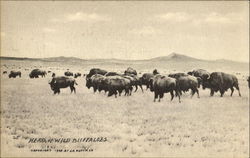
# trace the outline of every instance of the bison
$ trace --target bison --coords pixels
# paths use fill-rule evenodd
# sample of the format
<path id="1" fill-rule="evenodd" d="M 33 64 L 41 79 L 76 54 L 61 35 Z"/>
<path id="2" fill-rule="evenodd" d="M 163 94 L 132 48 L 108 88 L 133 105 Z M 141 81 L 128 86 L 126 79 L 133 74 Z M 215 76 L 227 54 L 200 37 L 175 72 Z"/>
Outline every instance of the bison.
<path id="1" fill-rule="evenodd" d="M 3 71 L 3 74 L 7 74 L 7 71 Z"/>
<path id="2" fill-rule="evenodd" d="M 124 74 L 123 77 L 125 77 L 126 79 L 126 77 L 131 80 L 132 87 L 133 85 L 135 87 L 135 91 L 134 91 L 135 93 L 138 89 L 138 85 L 141 89 L 143 93 L 142 83 L 141 79 L 136 75 L 132 74 L 126 74 L 128 75 Z"/>
<path id="3" fill-rule="evenodd" d="M 18 75 L 21 79 L 21 72 L 19 71 L 10 71 L 9 78 L 16 78 Z"/>
<path id="4" fill-rule="evenodd" d="M 108 97 L 114 95 L 115 95 L 116 98 L 117 96 L 117 90 L 119 93 L 119 97 L 124 89 L 125 91 L 125 95 L 131 95 L 131 93 L 132 89 L 133 89 L 131 85 L 131 81 L 129 79 L 119 76 L 108 76 L 102 81 L 103 85 L 106 85 L 107 90 L 109 93 L 108 92 Z"/>
<path id="5" fill-rule="evenodd" d="M 173 100 L 174 96 L 174 92 L 175 92 L 179 99 L 179 103 L 180 101 L 180 96 L 178 90 L 177 84 L 176 83 L 176 79 L 165 76 L 159 74 L 157 75 L 156 75 L 150 79 L 150 83 L 149 87 L 151 92 L 154 92 L 154 103 L 156 99 L 159 98 L 158 102 L 159 101 L 160 103 L 160 99 L 163 98 L 164 94 L 170 92 L 171 96 L 171 101 Z"/>
<path id="6" fill-rule="evenodd" d="M 89 73 L 89 74 L 86 75 L 86 79 L 89 78 L 95 74 L 99 74 L 104 75 L 108 72 L 105 70 L 104 70 L 97 68 L 92 68 Z"/>
<path id="7" fill-rule="evenodd" d="M 57 77 L 53 77 L 51 81 L 50 83 L 49 81 L 50 86 L 52 90 L 53 92 L 54 90 L 54 94 L 58 93 L 59 95 L 60 91 L 60 88 L 65 88 L 70 87 L 71 93 L 74 91 L 75 94 L 76 92 L 76 90 L 74 86 L 75 84 L 77 85 L 76 81 L 75 80 L 75 79 L 64 76 L 61 76 Z"/>
<path id="8" fill-rule="evenodd" d="M 30 72 L 29 77 L 32 78 L 38 78 L 39 76 L 44 77 L 45 77 L 46 73 L 47 75 L 46 71 L 45 71 L 38 69 L 34 69 Z"/>
<path id="9" fill-rule="evenodd" d="M 105 78 L 105 76 L 98 74 L 94 74 L 91 78 L 87 78 L 86 82 L 86 86 L 88 89 L 92 87 L 93 87 L 94 93 L 95 93 L 98 88 L 99 92 L 102 90 L 105 90 L 104 85 L 103 86 L 102 82 Z"/>
<path id="10" fill-rule="evenodd" d="M 73 73 L 68 71 L 63 74 L 66 76 L 73 76 Z"/>
<path id="11" fill-rule="evenodd" d="M 116 72 L 108 72 L 104 75 L 107 76 L 120 76 L 122 75 Z"/>
<path id="12" fill-rule="evenodd" d="M 75 73 L 74 76 L 74 78 L 80 77 L 81 75 L 81 73 L 77 72 L 79 73 Z"/>
<path id="13" fill-rule="evenodd" d="M 198 69 L 188 72 L 188 74 L 196 77 L 200 77 L 202 81 L 206 80 L 210 75 L 211 74 L 207 71 L 203 69 Z"/>
<path id="14" fill-rule="evenodd" d="M 212 72 L 208 78 L 202 83 L 203 89 L 207 88 L 211 89 L 210 94 L 210 96 L 213 96 L 214 94 L 214 92 L 218 92 L 219 91 L 221 95 L 219 96 L 223 97 L 224 93 L 230 88 L 231 90 L 231 95 L 232 97 L 234 90 L 234 86 L 238 91 L 240 97 L 241 95 L 240 91 L 237 77 L 233 75 L 222 72 Z"/>
<path id="15" fill-rule="evenodd" d="M 180 94 L 181 94 L 181 90 L 183 92 L 189 91 L 187 90 L 191 89 L 191 96 L 192 98 L 194 94 L 197 93 L 197 97 L 199 98 L 199 89 L 198 91 L 199 85 L 199 79 L 193 76 L 189 75 L 187 76 L 181 76 L 178 78 L 176 78 L 177 82 L 178 89 Z"/>
<path id="16" fill-rule="evenodd" d="M 128 66 L 127 70 L 124 71 L 124 74 L 128 75 L 129 74 L 137 75 L 136 69 L 135 71 L 133 68 L 129 67 Z"/>
<path id="17" fill-rule="evenodd" d="M 149 88 L 150 80 L 153 76 L 154 78 L 154 74 L 150 73 L 145 73 L 141 76 L 143 77 L 140 77 L 140 81 L 142 85 L 146 85 L 146 90 Z"/>

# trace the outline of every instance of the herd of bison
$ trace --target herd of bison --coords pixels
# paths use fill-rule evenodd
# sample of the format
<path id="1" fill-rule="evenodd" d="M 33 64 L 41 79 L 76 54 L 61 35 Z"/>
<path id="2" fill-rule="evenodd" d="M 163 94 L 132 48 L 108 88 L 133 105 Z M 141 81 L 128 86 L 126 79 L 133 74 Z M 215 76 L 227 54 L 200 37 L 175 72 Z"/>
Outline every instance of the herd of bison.
<path id="1" fill-rule="evenodd" d="M 104 91 L 106 94 L 108 91 L 108 96 L 116 95 L 114 97 L 120 96 L 123 91 L 127 97 L 132 94 L 133 88 L 135 88 L 134 92 L 136 92 L 139 87 L 143 93 L 143 85 L 152 92 L 154 92 L 154 102 L 157 98 L 159 102 L 164 97 L 164 93 L 171 93 L 171 101 L 175 97 L 177 97 L 180 103 L 180 96 L 187 91 L 191 90 L 191 97 L 196 93 L 199 99 L 199 89 L 201 85 L 203 89 L 210 88 L 210 96 L 214 96 L 214 92 L 220 92 L 220 96 L 223 97 L 224 93 L 229 89 L 231 90 L 231 95 L 232 97 L 235 87 L 237 90 L 240 97 L 241 95 L 237 78 L 235 75 L 229 74 L 222 72 L 209 72 L 205 70 L 201 69 L 197 69 L 186 73 L 174 73 L 167 75 L 163 75 L 159 73 L 156 69 L 151 73 L 145 73 L 140 77 L 138 76 L 137 71 L 130 67 L 122 74 L 115 72 L 110 72 L 97 68 L 92 68 L 88 74 L 74 73 L 68 71 L 63 74 L 66 76 L 56 76 L 56 74 L 50 71 L 46 71 L 38 69 L 32 70 L 29 74 L 29 78 L 35 78 L 44 77 L 48 74 L 52 74 L 52 79 L 49 84 L 54 94 L 60 93 L 60 89 L 69 87 L 72 92 L 76 92 L 75 85 L 77 85 L 75 78 L 82 76 L 86 78 L 86 86 L 89 90 L 92 87 L 95 93 L 98 89 L 99 92 Z M 21 71 L 10 71 L 9 78 L 16 78 L 17 76 L 21 77 Z M 249 89 L 250 87 L 250 77 L 249 75 L 247 80 L 248 84 Z M 7 75 L 7 70 L 2 73 Z"/>

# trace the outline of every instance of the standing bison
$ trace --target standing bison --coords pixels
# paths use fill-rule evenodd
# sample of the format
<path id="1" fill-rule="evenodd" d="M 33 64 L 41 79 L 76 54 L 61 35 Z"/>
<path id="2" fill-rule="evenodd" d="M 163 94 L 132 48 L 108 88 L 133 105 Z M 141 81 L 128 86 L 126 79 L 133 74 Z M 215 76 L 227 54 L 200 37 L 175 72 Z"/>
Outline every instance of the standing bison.
<path id="1" fill-rule="evenodd" d="M 60 89 L 63 88 L 71 87 L 70 88 L 72 94 L 73 90 L 75 94 L 76 92 L 76 90 L 74 86 L 75 84 L 77 85 L 76 81 L 75 80 L 75 79 L 64 76 L 60 76 L 58 77 L 53 77 L 51 81 L 50 83 L 49 81 L 50 86 L 52 90 L 53 92 L 54 90 L 54 94 L 58 93 L 58 94 L 60 93 Z"/>
<path id="2" fill-rule="evenodd" d="M 86 79 L 86 86 L 88 89 L 92 87 L 93 87 L 94 93 L 95 93 L 98 88 L 98 90 L 99 92 L 103 90 L 105 90 L 105 92 L 107 91 L 104 86 L 106 85 L 102 84 L 103 81 L 106 77 L 102 75 L 98 74 L 96 74 L 94 75 L 90 78 Z"/>
<path id="3" fill-rule="evenodd" d="M 106 87 L 108 92 L 108 97 L 114 95 L 115 95 L 116 98 L 117 96 L 117 90 L 119 93 L 119 97 L 124 89 L 125 92 L 125 95 L 131 95 L 131 92 L 133 88 L 132 89 L 131 81 L 129 79 L 119 76 L 108 76 L 104 79 L 103 84 L 107 86 Z"/>
<path id="4" fill-rule="evenodd" d="M 46 71 L 44 71 L 39 69 L 35 69 L 31 71 L 29 75 L 30 78 L 39 78 L 39 76 L 44 77 L 45 77 L 46 73 L 47 75 Z"/>
<path id="5" fill-rule="evenodd" d="M 153 73 L 145 73 L 141 76 L 143 77 L 140 77 L 140 80 L 142 85 L 146 85 L 146 91 L 149 87 L 150 83 L 150 79 L 155 76 L 154 75 Z"/>
<path id="6" fill-rule="evenodd" d="M 150 91 L 154 92 L 154 103 L 156 99 L 159 98 L 158 102 L 159 101 L 160 103 L 160 99 L 162 99 L 164 95 L 164 93 L 166 93 L 170 92 L 171 96 L 171 101 L 173 100 L 174 96 L 174 92 L 175 92 L 179 99 L 179 103 L 180 101 L 180 96 L 178 90 L 177 84 L 176 83 L 176 79 L 165 76 L 159 74 L 150 79 Z"/>
<path id="7" fill-rule="evenodd" d="M 21 77 L 21 72 L 19 71 L 10 71 L 9 78 L 16 78 L 17 76 Z"/>
<path id="8" fill-rule="evenodd" d="M 92 68 L 89 73 L 89 74 L 86 75 L 86 79 L 87 79 L 91 78 L 94 74 L 98 74 L 105 75 L 107 72 L 108 71 L 97 68 Z"/>
<path id="9" fill-rule="evenodd" d="M 221 95 L 222 98 L 224 94 L 230 87 L 231 91 L 231 95 L 232 97 L 234 90 L 234 86 L 238 91 L 240 97 L 241 95 L 239 87 L 238 80 L 235 75 L 233 75 L 221 72 L 213 72 L 203 83 L 203 89 L 207 88 L 211 89 L 210 96 L 213 96 L 214 94 L 214 92 L 218 92 L 219 91 Z"/>

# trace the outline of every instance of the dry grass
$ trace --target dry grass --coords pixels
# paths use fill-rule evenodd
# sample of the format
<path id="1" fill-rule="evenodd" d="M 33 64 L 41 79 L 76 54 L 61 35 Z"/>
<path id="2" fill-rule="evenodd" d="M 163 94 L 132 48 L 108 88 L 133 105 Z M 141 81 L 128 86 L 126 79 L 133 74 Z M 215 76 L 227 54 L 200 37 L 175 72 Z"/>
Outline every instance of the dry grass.
<path id="1" fill-rule="evenodd" d="M 176 98 L 170 103 L 170 95 L 166 94 L 164 98 L 161 102 L 153 102 L 153 93 L 146 91 L 143 93 L 139 90 L 130 97 L 121 96 L 117 98 L 111 97 L 108 98 L 104 93 L 100 93 L 93 94 L 93 91 L 86 88 L 84 78 L 77 78 L 76 94 L 71 94 L 69 89 L 62 90 L 60 95 L 53 95 L 48 84 L 49 77 L 36 79 L 29 79 L 25 73 L 22 78 L 9 79 L 5 76 L 1 76 L 1 104 L 2 108 L 1 113 L 2 121 L 1 134 L 2 156 L 6 155 L 19 156 L 51 156 L 56 153 L 29 153 L 30 149 L 35 148 L 46 148 L 46 144 L 40 143 L 34 144 L 28 143 L 29 138 L 60 138 L 107 137 L 108 141 L 103 143 L 50 144 L 50 146 L 60 148 L 77 148 L 90 147 L 94 149 L 94 152 L 74 153 L 74 156 L 152 156 L 157 157 L 161 156 L 204 157 L 249 157 L 249 91 L 246 81 L 240 80 L 240 85 L 242 97 L 238 97 L 236 90 L 233 97 L 230 97 L 228 91 L 222 99 L 217 93 L 214 97 L 209 97 L 209 90 L 200 90 L 200 100 L 195 96 L 191 99 L 189 94 L 184 94 L 182 98 L 182 103 L 178 103 Z M 63 153 L 56 156 L 72 156 L 72 153 Z"/>

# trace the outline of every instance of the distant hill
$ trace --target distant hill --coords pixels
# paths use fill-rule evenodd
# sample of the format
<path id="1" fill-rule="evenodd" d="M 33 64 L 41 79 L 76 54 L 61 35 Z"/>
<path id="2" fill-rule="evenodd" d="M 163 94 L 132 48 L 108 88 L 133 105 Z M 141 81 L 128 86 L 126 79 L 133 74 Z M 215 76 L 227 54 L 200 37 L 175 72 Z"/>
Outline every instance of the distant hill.
<path id="1" fill-rule="evenodd" d="M 213 71 L 220 71 L 224 70 L 235 71 L 249 71 L 249 63 L 240 62 L 222 59 L 214 60 L 205 60 L 199 59 L 184 55 L 176 53 L 172 53 L 167 56 L 162 56 L 150 59 L 140 60 L 136 60 L 110 59 L 83 59 L 75 57 L 66 57 L 62 56 L 58 57 L 42 58 L 28 58 L 6 57 L 0 57 L 1 61 L 10 61 L 8 60 L 19 62 L 27 62 L 25 61 L 44 63 L 45 65 L 56 66 L 74 66 L 93 67 L 114 68 L 120 67 L 124 69 L 126 67 L 131 66 L 135 68 L 142 69 L 150 69 L 154 68 L 165 69 L 172 70 L 170 69 L 183 70 L 190 70 L 196 68 L 202 68 L 207 69 Z"/>
<path id="2" fill-rule="evenodd" d="M 180 54 L 174 53 L 172 53 L 167 56 L 163 56 L 150 59 L 148 60 L 151 61 L 187 61 L 185 62 L 190 61 L 203 61 L 200 59 L 195 58 Z"/>

